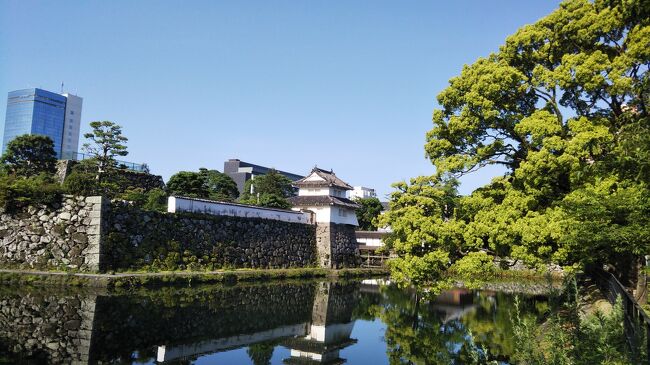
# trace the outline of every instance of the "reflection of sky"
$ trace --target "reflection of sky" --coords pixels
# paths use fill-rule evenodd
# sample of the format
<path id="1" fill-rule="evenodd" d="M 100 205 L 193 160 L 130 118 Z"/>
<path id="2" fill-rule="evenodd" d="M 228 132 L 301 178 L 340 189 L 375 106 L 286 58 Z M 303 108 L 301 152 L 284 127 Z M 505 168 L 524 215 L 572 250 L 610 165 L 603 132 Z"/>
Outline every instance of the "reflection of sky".
<path id="1" fill-rule="evenodd" d="M 386 344 L 383 337 L 386 327 L 386 325 L 378 319 L 372 321 L 360 320 L 356 320 L 351 337 L 359 341 L 355 344 L 340 351 L 340 357 L 347 360 L 347 364 L 370 364 L 375 365 L 388 364 L 388 359 L 386 355 Z"/>

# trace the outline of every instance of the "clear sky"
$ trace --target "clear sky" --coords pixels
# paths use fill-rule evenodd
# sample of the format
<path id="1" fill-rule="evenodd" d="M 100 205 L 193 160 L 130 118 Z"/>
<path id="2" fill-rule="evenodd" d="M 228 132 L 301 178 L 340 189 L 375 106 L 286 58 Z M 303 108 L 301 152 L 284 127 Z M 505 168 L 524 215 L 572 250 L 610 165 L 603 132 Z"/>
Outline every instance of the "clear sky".
<path id="1" fill-rule="evenodd" d="M 381 196 L 391 191 L 390 183 L 435 171 L 424 155 L 425 132 L 431 128 L 431 112 L 436 106 L 435 97 L 464 65 L 497 50 L 507 36 L 521 26 L 535 21 L 557 8 L 558 0 L 428 1 L 134 1 L 64 1 L 0 0 L 0 96 L 14 89 L 37 87 L 59 92 L 63 80 L 66 91 L 83 96 L 82 134 L 91 120 L 111 120 L 123 126 L 130 152 L 125 160 L 148 163 L 152 171 L 168 179 L 175 171 L 206 167 L 222 170 L 225 159 L 234 158 L 304 175 L 315 165 L 333 170 L 350 184 L 374 187 Z M 485 170 L 465 178 L 460 190 L 464 194 L 489 181 L 498 170 Z M 6 102 L 0 102 L 0 120 L 4 121 Z"/>

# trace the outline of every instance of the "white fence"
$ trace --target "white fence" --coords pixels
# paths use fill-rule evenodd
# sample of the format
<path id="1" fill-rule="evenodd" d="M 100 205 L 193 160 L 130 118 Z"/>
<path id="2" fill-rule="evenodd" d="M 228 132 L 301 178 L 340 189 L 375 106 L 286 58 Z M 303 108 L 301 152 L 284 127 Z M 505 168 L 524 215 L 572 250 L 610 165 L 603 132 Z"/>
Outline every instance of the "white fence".
<path id="1" fill-rule="evenodd" d="M 314 220 L 313 213 L 309 212 L 297 211 L 259 207 L 255 206 L 231 203 L 190 198 L 171 196 L 168 199 L 168 212 L 172 213 L 179 212 L 188 212 L 201 213 L 222 216 L 229 216 L 249 218 L 257 218 L 275 220 L 294 223 L 313 224 Z"/>

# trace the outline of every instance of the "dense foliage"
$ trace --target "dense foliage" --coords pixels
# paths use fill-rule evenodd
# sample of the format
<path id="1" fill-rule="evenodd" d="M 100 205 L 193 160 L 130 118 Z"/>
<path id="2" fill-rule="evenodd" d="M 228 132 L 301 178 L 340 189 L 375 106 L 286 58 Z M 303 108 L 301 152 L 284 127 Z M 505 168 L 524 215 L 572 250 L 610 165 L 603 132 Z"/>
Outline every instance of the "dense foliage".
<path id="1" fill-rule="evenodd" d="M 289 209 L 291 206 L 287 199 L 293 195 L 293 189 L 291 180 L 274 169 L 271 169 L 267 174 L 255 177 L 247 181 L 245 185 L 244 192 L 240 198 L 240 203 L 256 205 L 274 208 Z"/>
<path id="2" fill-rule="evenodd" d="M 377 231 L 377 219 L 381 213 L 383 209 L 382 205 L 378 198 L 374 197 L 369 198 L 361 198 L 355 199 L 355 202 L 361 206 L 356 209 L 356 214 L 358 221 L 360 230 L 373 231 Z"/>
<path id="3" fill-rule="evenodd" d="M 17 137 L 8 143 L 5 151 L 0 160 L 4 171 L 12 175 L 25 176 L 36 176 L 43 173 L 48 174 L 54 174 L 56 169 L 56 153 L 54 149 L 54 143 L 48 136 L 26 134 Z"/>
<path id="4" fill-rule="evenodd" d="M 238 192 L 236 184 L 229 176 L 218 171 L 202 168 L 197 172 L 182 171 L 172 175 L 167 184 L 167 188 L 170 194 L 203 199 L 207 199 L 223 201 L 232 201 L 238 197 Z"/>
<path id="5" fill-rule="evenodd" d="M 44 174 L 29 177 L 12 175 L 0 174 L 0 207 L 5 211 L 12 213 L 27 206 L 53 205 L 59 202 L 61 197 L 62 191 L 60 184 L 54 181 L 50 175 Z"/>
<path id="6" fill-rule="evenodd" d="M 111 168 L 115 168 L 117 164 L 116 156 L 125 156 L 128 154 L 127 147 L 125 144 L 128 139 L 122 135 L 122 130 L 120 126 L 110 121 L 96 121 L 89 123 L 93 131 L 83 136 L 91 142 L 83 144 L 83 150 L 90 155 L 95 163 L 96 169 L 96 179 L 100 181 Z"/>
<path id="7" fill-rule="evenodd" d="M 533 24 L 525 26 L 509 37 L 499 51 L 466 67 L 438 97 L 440 108 L 433 113 L 433 129 L 427 133 L 426 153 L 436 168 L 436 174 L 396 184 L 391 200 L 391 209 L 381 220 L 395 230 L 388 244 L 401 256 L 393 264 L 393 274 L 407 283 L 432 284 L 451 267 L 462 265 L 466 274 L 480 274 L 494 258 L 509 257 L 537 267 L 551 262 L 578 269 L 595 264 L 611 263 L 620 274 L 628 271 L 650 249 L 650 120 L 647 113 L 650 102 L 650 3 L 643 1 L 570 0 L 564 2 L 553 13 Z M 506 168 L 505 175 L 465 197 L 458 197 L 453 179 L 488 165 L 500 165 Z"/>

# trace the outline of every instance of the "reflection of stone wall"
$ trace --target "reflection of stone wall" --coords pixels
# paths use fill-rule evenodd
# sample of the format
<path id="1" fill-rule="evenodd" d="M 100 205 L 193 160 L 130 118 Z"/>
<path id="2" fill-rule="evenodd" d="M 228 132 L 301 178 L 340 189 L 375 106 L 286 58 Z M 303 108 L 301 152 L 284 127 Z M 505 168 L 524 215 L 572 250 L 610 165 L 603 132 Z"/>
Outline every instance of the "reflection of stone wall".
<path id="1" fill-rule="evenodd" d="M 131 267 L 135 268 L 150 265 L 159 269 L 240 267 L 267 268 L 305 267 L 315 264 L 315 229 L 312 225 L 254 218 L 202 215 L 175 213 L 144 212 L 125 204 L 113 203 L 111 211 L 106 246 L 106 268 L 117 269 Z"/>
<path id="2" fill-rule="evenodd" d="M 116 352 L 126 354 L 135 351 L 146 351 L 153 346 L 196 343 L 205 340 L 223 338 L 244 334 L 250 334 L 285 326 L 310 322 L 314 295 L 314 284 L 278 284 L 259 286 L 236 286 L 229 288 L 201 289 L 184 291 L 170 290 L 151 291 L 143 295 L 100 297 L 97 304 L 96 331 L 93 338 L 94 360 L 109 361 Z"/>
<path id="3" fill-rule="evenodd" d="M 90 343 L 91 339 L 95 305 L 94 296 L 90 295 L 67 295 L 45 294 L 34 292 L 6 295 L 0 296 L 0 341 L 6 349 L 24 359 L 35 359 L 35 363 L 68 364 L 87 363 L 89 359 Z"/>
<path id="4" fill-rule="evenodd" d="M 322 282 L 318 284 L 312 314 L 312 325 L 327 325 L 339 323 L 347 323 L 351 321 L 353 311 L 357 303 L 357 296 L 360 287 L 359 283 Z"/>
<path id="5" fill-rule="evenodd" d="M 106 295 L 82 291 L 78 293 L 51 292 L 26 288 L 4 287 L 0 292 L 0 360 L 9 359 L 17 363 L 82 363 L 131 363 L 135 352 L 143 363 L 155 358 L 162 348 L 166 358 L 174 358 L 173 353 L 182 353 L 190 357 L 202 353 L 249 345 L 261 339 L 271 340 L 308 335 L 308 327 L 350 324 L 352 312 L 357 302 L 359 283 L 327 283 L 305 282 L 262 285 L 246 285 L 229 287 L 217 286 L 190 288 L 162 288 L 131 293 Z"/>
<path id="6" fill-rule="evenodd" d="M 316 235 L 319 265 L 322 267 L 340 268 L 345 267 L 357 267 L 360 263 L 360 259 L 357 241 L 356 242 L 355 226 L 343 224 L 327 223 L 318 223 L 316 230 Z"/>
<path id="7" fill-rule="evenodd" d="M 12 213 L 0 212 L 0 266 L 17 266 L 31 268 L 69 268 L 87 270 L 97 270 L 100 257 L 100 235 L 102 228 L 102 212 L 105 208 L 104 201 L 101 197 L 63 197 L 62 202 L 51 208 L 43 207 L 29 207 L 22 211 Z"/>

